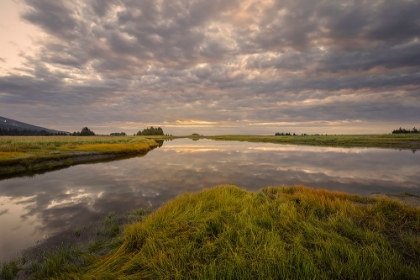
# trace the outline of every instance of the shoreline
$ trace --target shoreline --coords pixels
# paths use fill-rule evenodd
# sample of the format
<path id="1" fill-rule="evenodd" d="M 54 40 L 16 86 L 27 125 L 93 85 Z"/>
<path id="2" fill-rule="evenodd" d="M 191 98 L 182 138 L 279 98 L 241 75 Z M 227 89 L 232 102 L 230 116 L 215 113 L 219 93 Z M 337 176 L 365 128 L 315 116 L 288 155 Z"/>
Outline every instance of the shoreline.
<path id="1" fill-rule="evenodd" d="M 109 152 L 105 153 L 97 152 L 85 152 L 73 154 L 68 154 L 58 157 L 48 157 L 40 159 L 27 159 L 10 164 L 4 164 L 0 165 L 0 179 L 11 178 L 15 176 L 41 174 L 49 171 L 53 171 L 77 165 L 82 164 L 90 164 L 110 161 L 145 155 L 150 151 L 157 147 L 153 146 L 148 150 L 137 152 L 139 151 L 117 153 Z"/>
<path id="2" fill-rule="evenodd" d="M 420 134 L 395 135 L 391 134 L 386 134 L 382 135 L 306 135 L 284 136 L 262 135 L 227 135 L 203 136 L 202 138 L 218 141 L 237 141 L 262 143 L 285 144 L 313 146 L 335 147 L 346 148 L 379 148 L 392 149 L 411 150 L 415 152 L 420 149 Z"/>
<path id="3" fill-rule="evenodd" d="M 162 145 L 162 139 L 156 138 L 134 137 L 100 137 L 92 136 L 88 137 L 56 136 L 49 136 L 47 137 L 0 137 L 0 145 L 3 149 L 0 153 L 0 180 L 6 178 L 27 174 L 31 175 L 64 168 L 80 164 L 93 163 L 112 160 L 146 154 L 150 151 Z"/>

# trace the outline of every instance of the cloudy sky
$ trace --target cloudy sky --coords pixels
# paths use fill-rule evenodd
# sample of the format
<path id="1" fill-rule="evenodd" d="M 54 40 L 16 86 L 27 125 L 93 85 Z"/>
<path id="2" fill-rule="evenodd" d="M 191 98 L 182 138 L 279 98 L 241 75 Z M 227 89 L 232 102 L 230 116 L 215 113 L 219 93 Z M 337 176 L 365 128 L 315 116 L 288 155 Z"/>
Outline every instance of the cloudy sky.
<path id="1" fill-rule="evenodd" d="M 86 126 L 98 133 L 124 131 L 131 134 L 150 125 L 163 127 L 165 132 L 177 135 L 194 132 L 206 134 L 245 133 L 271 134 L 275 132 L 318 133 L 389 133 L 393 128 L 420 126 L 420 0 L 187 0 L 1 0 L 0 23 L 0 116 L 52 128 L 74 131 Z"/>

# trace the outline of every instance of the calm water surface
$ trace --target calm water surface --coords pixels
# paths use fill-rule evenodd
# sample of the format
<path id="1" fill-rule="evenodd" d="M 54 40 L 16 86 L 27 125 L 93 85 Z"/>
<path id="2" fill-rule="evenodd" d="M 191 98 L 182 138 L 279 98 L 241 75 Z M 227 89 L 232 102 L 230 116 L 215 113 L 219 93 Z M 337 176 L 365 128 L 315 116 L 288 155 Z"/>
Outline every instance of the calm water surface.
<path id="1" fill-rule="evenodd" d="M 220 184 L 231 183 L 255 192 L 263 187 L 301 184 L 312 187 L 343 191 L 356 194 L 368 195 L 375 191 L 396 193 L 409 192 L 420 195 L 420 153 L 407 150 L 360 148 L 336 148 L 221 141 L 180 139 L 164 143 L 162 147 L 149 152 L 146 156 L 104 163 L 81 165 L 32 177 L 11 178 L 0 181 L 0 261 L 10 258 L 38 241 L 59 231 L 83 225 L 111 211 L 121 214 L 136 208 L 161 205 L 168 200 L 184 192 L 194 192 Z"/>

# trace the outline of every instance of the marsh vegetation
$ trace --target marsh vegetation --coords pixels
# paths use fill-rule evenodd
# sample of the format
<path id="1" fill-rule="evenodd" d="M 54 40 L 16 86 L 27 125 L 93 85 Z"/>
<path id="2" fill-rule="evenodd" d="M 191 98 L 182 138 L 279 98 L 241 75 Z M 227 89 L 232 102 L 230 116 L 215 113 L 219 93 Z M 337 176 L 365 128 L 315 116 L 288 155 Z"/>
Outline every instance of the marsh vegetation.
<path id="1" fill-rule="evenodd" d="M 73 137 L 67 136 L 47 136 L 43 137 L 31 136 L 24 137 L 14 136 L 2 136 L 0 139 L 0 175 L 9 174 L 13 174 L 21 172 L 51 169 L 62 166 L 69 166 L 79 162 L 89 162 L 90 160 L 115 158 L 121 156 L 132 154 L 144 154 L 159 145 L 154 140 L 141 137 L 126 137 L 122 136 L 118 137 L 104 136 L 77 136 Z"/>
<path id="2" fill-rule="evenodd" d="M 192 194 L 184 194 L 171 201 L 144 218 L 129 223 L 123 230 L 120 238 L 114 240 L 111 250 L 106 254 L 95 253 L 95 244 L 53 253 L 36 265 L 16 263 L 3 265 L 6 271 L 14 271 L 28 267 L 43 278 L 66 279 L 315 279 L 420 279 L 420 208 L 383 198 L 370 198 L 323 190 L 316 190 L 301 186 L 276 188 L 272 187 L 265 188 L 258 192 L 250 192 L 231 185 L 225 185 Z"/>

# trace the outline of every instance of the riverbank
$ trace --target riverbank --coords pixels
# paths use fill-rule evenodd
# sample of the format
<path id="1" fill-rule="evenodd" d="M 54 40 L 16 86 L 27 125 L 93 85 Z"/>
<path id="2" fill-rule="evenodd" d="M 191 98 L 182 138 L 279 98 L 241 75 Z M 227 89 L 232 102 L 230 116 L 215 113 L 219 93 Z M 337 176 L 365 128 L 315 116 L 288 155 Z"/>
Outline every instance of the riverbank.
<path id="1" fill-rule="evenodd" d="M 159 144 L 152 138 L 129 136 L 90 136 L 84 137 L 62 136 L 0 136 L 0 175 L 12 175 L 30 172 L 36 172 L 61 168 L 83 163 L 87 163 L 120 158 L 132 155 L 138 155 L 145 154 L 152 149 L 156 148 Z"/>
<path id="2" fill-rule="evenodd" d="M 207 136 L 205 138 L 214 140 L 231 141 L 265 142 L 266 143 L 292 144 L 299 145 L 325 146 L 336 147 L 357 147 L 380 148 L 407 149 L 416 150 L 420 149 L 420 134 L 386 134 L 384 135 L 313 135 L 279 136 L 269 135 L 265 136 L 259 135 L 229 135 Z"/>
<path id="3" fill-rule="evenodd" d="M 3 279 L 11 279 L 19 272 L 20 277 L 31 276 L 37 279 L 118 279 L 122 278 L 151 279 L 336 279 L 420 279 L 420 208 L 386 198 L 365 197 L 298 186 L 277 188 L 269 187 L 255 193 L 230 185 L 224 185 L 196 193 L 180 195 L 145 217 L 142 212 L 124 227 L 119 227 L 111 214 L 102 222 L 106 229 L 95 236 L 108 238 L 106 242 L 98 242 L 93 235 L 84 246 L 59 248 L 52 252 L 43 254 L 35 261 L 29 259 L 4 264 L 1 270 Z M 72 236 L 83 236 L 85 229 L 75 229 Z"/>

